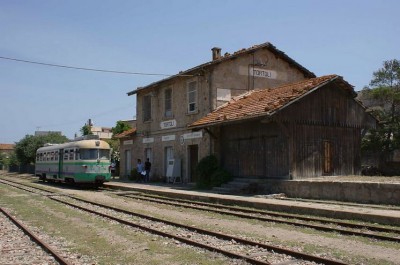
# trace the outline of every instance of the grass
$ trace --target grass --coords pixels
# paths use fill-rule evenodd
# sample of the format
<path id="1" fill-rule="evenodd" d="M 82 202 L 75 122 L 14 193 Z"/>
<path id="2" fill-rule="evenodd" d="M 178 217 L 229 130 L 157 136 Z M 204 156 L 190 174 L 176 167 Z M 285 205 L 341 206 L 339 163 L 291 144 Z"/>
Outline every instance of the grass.
<path id="1" fill-rule="evenodd" d="M 176 243 L 172 240 L 153 235 L 112 222 L 86 214 L 36 195 L 31 195 L 19 190 L 12 190 L 0 184 L 1 204 L 11 210 L 18 219 L 40 230 L 51 237 L 64 242 L 73 253 L 87 257 L 97 264 L 206 264 L 226 264 L 229 262 L 223 257 L 217 256 L 210 252 L 201 253 L 198 249 Z"/>

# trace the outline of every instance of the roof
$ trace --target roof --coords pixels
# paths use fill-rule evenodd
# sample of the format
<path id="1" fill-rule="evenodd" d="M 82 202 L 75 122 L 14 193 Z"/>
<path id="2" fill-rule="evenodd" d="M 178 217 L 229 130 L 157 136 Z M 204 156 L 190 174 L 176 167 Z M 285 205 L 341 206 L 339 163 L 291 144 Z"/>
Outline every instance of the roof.
<path id="1" fill-rule="evenodd" d="M 267 49 L 277 56 L 288 62 L 289 64 L 294 66 L 300 70 L 307 78 L 311 78 L 316 77 L 316 75 L 298 63 L 283 52 L 270 43 L 267 42 L 262 44 L 256 45 L 246 49 L 242 49 L 233 53 L 233 54 L 226 53 L 218 59 L 202 64 L 169 77 L 152 83 L 146 86 L 142 87 L 138 87 L 137 89 L 127 93 L 128 96 L 134 95 L 139 91 L 155 86 L 161 83 L 172 79 L 179 76 L 191 76 L 191 72 L 207 67 L 235 58 L 244 54 L 248 54 L 264 48 Z"/>
<path id="2" fill-rule="evenodd" d="M 15 146 L 14 144 L 1 144 L 0 142 L 0 150 L 13 150 Z"/>
<path id="3" fill-rule="evenodd" d="M 116 138 L 122 138 L 127 137 L 132 134 L 136 133 L 136 128 L 132 128 L 132 129 L 127 130 L 121 133 L 114 136 Z"/>
<path id="4" fill-rule="evenodd" d="M 204 117 L 189 125 L 189 128 L 204 127 L 235 121 L 258 117 L 261 116 L 272 116 L 280 110 L 291 104 L 311 92 L 333 81 L 339 81 L 341 86 L 350 91 L 355 98 L 355 93 L 352 86 L 345 81 L 340 76 L 334 75 L 327 75 L 321 77 L 308 79 L 298 82 L 285 85 L 279 87 L 260 90 L 254 90 L 246 93 L 234 98 L 229 102 L 221 106 Z"/>

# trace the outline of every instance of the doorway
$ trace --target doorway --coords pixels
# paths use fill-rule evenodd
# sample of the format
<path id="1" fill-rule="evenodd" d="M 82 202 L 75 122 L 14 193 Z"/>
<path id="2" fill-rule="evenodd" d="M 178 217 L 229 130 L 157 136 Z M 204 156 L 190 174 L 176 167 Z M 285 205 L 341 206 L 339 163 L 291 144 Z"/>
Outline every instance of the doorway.
<path id="1" fill-rule="evenodd" d="M 323 170 L 324 174 L 331 174 L 333 171 L 333 151 L 332 142 L 328 141 L 324 141 L 323 144 L 324 155 L 324 159 Z"/>
<path id="2" fill-rule="evenodd" d="M 198 164 L 198 145 L 189 145 L 188 148 L 188 155 L 189 153 L 188 160 L 188 170 L 189 174 L 188 178 L 189 182 L 196 182 L 198 181 L 198 177 L 196 172 L 196 168 Z"/>
<path id="3" fill-rule="evenodd" d="M 125 150 L 125 168 L 124 166 L 125 171 L 125 175 L 128 176 L 130 175 L 132 169 L 131 156 L 131 151 L 129 150 Z"/>
<path id="4" fill-rule="evenodd" d="M 173 147 L 171 146 L 167 146 L 166 148 L 165 146 L 164 153 L 164 175 L 166 176 L 167 174 L 168 162 L 170 159 L 174 159 Z"/>

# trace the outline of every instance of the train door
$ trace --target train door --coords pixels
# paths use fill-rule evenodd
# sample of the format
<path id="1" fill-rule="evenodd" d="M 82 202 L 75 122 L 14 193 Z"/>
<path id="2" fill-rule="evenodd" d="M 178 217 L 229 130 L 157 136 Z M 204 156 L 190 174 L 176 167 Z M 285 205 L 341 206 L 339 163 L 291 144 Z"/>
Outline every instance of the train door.
<path id="1" fill-rule="evenodd" d="M 62 177 L 63 168 L 64 154 L 64 149 L 60 149 L 58 153 L 58 178 L 61 179 Z"/>

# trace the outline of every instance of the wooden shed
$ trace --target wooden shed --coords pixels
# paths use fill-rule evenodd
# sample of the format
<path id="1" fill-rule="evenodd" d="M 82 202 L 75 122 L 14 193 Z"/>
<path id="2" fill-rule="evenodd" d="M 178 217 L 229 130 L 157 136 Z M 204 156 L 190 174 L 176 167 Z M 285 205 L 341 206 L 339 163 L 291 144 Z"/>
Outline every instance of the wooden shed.
<path id="1" fill-rule="evenodd" d="M 376 119 L 365 111 L 361 103 L 355 100 L 356 94 L 351 86 L 338 75 L 330 75 L 310 79 L 270 89 L 258 90 L 251 91 L 233 99 L 229 102 L 189 126 L 193 130 L 203 130 L 211 135 L 212 139 L 213 151 L 220 159 L 222 166 L 237 177 L 259 177 L 273 179 L 297 179 L 315 177 L 326 175 L 348 175 L 360 173 L 360 148 L 362 135 L 369 128 L 374 128 L 376 124 Z"/>

